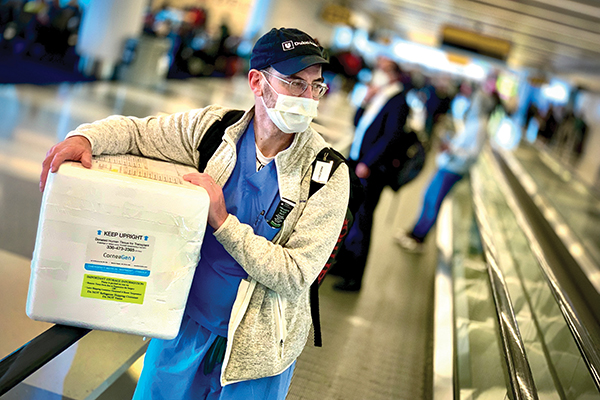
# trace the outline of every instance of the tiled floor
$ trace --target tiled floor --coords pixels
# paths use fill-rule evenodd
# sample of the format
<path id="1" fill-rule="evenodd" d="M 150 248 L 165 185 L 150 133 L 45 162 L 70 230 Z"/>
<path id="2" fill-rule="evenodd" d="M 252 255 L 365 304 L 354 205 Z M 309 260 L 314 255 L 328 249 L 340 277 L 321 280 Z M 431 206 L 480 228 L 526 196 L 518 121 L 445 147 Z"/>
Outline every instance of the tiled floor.
<path id="1" fill-rule="evenodd" d="M 418 256 L 404 253 L 392 242 L 391 234 L 398 228 L 407 228 L 414 221 L 423 188 L 431 169 L 429 164 L 423 174 L 399 193 L 384 192 L 376 214 L 372 248 L 363 289 L 360 293 L 339 293 L 330 288 L 336 277 L 328 277 L 321 289 L 321 312 L 324 346 L 318 349 L 308 344 L 298 363 L 288 399 L 327 400 L 427 399 L 431 397 L 433 275 L 437 257 L 434 240 L 428 241 L 425 254 Z M 38 87 L 30 86 L 0 86 L 0 215 L 0 260 L 5 268 L 12 268 L 19 259 L 19 281 L 6 274 L 0 288 L 6 297 L 17 291 L 24 293 L 27 275 L 24 271 L 33 249 L 41 196 L 37 190 L 40 163 L 49 147 L 77 125 L 115 114 L 143 116 L 164 112 L 170 113 L 215 103 L 233 107 L 246 108 L 253 103 L 244 78 L 228 80 L 210 79 L 172 82 L 161 92 L 110 82 Z M 346 149 L 351 139 L 353 110 L 343 95 L 333 94 L 320 103 L 318 124 L 325 137 L 340 150 Z M 113 400 L 130 399 L 139 369 L 139 362 L 99 397 Z M 14 321 L 5 322 L 10 314 L 1 306 L 0 311 L 3 326 L 0 343 L 7 334 L 5 324 L 18 333 L 22 326 L 33 324 L 22 314 Z M 19 336 L 14 343 L 28 341 L 41 327 L 36 325 L 28 334 Z"/>

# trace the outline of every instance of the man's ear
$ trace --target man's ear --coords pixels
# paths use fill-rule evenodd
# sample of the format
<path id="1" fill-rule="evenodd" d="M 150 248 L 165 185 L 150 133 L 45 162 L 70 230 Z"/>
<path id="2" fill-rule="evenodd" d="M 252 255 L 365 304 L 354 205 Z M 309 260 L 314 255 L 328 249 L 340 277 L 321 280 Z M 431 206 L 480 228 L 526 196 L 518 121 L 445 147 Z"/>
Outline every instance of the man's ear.
<path id="1" fill-rule="evenodd" d="M 248 79 L 249 85 L 251 89 L 254 94 L 255 95 L 259 97 L 262 96 L 262 86 L 261 82 L 262 78 L 262 74 L 257 70 L 253 69 L 249 71 L 248 75 Z"/>

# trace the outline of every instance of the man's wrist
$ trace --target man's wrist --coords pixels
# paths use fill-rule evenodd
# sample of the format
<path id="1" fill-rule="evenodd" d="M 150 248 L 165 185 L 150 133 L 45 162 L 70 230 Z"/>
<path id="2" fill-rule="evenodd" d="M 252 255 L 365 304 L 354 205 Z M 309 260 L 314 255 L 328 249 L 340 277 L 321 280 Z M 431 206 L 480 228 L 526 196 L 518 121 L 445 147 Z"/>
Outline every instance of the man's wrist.
<path id="1" fill-rule="evenodd" d="M 73 139 L 78 140 L 82 141 L 81 142 L 86 144 L 92 151 L 93 147 L 93 146 L 91 138 L 87 135 L 76 132 L 71 132 L 66 136 L 65 140 Z"/>
<path id="2" fill-rule="evenodd" d="M 216 226 L 213 226 L 215 232 L 219 231 L 223 226 L 227 220 L 230 214 L 228 213 L 226 213 L 224 217 L 218 218 L 218 220 L 214 222 Z"/>

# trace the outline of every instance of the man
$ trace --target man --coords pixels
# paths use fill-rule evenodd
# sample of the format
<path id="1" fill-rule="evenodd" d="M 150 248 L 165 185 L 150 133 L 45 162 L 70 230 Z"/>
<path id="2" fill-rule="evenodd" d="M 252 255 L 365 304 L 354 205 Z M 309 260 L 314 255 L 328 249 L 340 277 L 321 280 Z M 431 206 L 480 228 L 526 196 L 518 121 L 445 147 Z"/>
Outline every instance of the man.
<path id="1" fill-rule="evenodd" d="M 393 165 L 394 160 L 399 158 L 401 141 L 409 111 L 400 79 L 402 78 L 402 72 L 396 63 L 388 58 L 380 57 L 377 62 L 377 67 L 374 72 L 370 87 L 361 107 L 357 110 L 354 122 L 356 126 L 355 133 L 349 156 L 356 174 L 360 179 L 365 191 L 364 201 L 356 214 L 354 222 L 337 257 L 337 267 L 334 273 L 342 274 L 343 280 L 334 285 L 334 289 L 346 291 L 360 291 L 370 245 L 374 211 L 384 187 L 389 184 L 398 166 Z"/>
<path id="2" fill-rule="evenodd" d="M 184 175 L 184 179 L 205 188 L 211 198 L 207 229 L 179 336 L 170 341 L 152 339 L 146 354 L 145 363 L 134 399 L 285 399 L 296 360 L 305 345 L 310 329 L 309 289 L 328 259 L 340 232 L 349 198 L 349 170 L 342 164 L 322 188 L 308 198 L 313 159 L 327 143 L 308 125 L 316 113 L 318 101 L 326 92 L 321 69 L 326 62 L 320 46 L 307 34 L 297 29 L 272 29 L 258 40 L 251 55 L 248 80 L 256 105 L 225 131 L 222 142 L 201 173 Z M 229 111 L 219 106 L 209 106 L 203 109 L 159 117 L 138 118 L 117 116 L 79 127 L 63 142 L 52 148 L 43 164 L 41 184 L 43 190 L 48 171 L 55 172 L 64 160 L 77 160 L 89 168 L 92 155 L 130 153 L 198 166 L 201 155 L 197 149 L 207 129 Z M 272 222 L 275 217 L 284 221 L 280 227 Z"/>

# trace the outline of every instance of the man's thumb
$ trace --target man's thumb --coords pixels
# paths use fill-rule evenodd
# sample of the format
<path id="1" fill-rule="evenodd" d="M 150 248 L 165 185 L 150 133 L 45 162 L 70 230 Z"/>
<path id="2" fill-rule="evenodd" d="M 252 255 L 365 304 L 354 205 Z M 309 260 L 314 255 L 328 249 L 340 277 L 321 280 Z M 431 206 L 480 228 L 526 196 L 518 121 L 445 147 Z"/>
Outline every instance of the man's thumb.
<path id="1" fill-rule="evenodd" d="M 81 159 L 81 163 L 84 167 L 88 168 L 91 168 L 92 164 L 92 157 L 91 153 L 87 152 L 86 152 L 82 155 Z"/>

